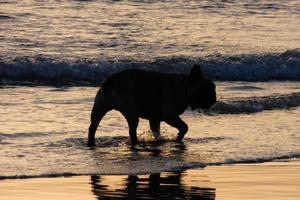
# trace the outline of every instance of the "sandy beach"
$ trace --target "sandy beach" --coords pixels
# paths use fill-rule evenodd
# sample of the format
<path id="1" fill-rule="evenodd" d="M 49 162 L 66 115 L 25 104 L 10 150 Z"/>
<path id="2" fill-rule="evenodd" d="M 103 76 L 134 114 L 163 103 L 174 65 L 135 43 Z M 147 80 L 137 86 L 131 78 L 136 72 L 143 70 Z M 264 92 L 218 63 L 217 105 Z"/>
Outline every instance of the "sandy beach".
<path id="1" fill-rule="evenodd" d="M 159 174 L 146 175 L 116 176 L 96 176 L 98 175 L 54 178 L 42 178 L 26 179 L 0 180 L 0 200 L 12 199 L 16 200 L 55 199 L 107 199 L 113 197 L 119 199 L 137 199 L 141 198 L 148 199 L 215 199 L 221 200 L 244 199 L 276 199 L 295 200 L 300 198 L 300 161 L 292 161 L 290 162 L 272 162 L 260 164 L 245 164 L 235 165 L 213 166 L 200 169 L 192 169 L 180 172 L 163 172 Z"/>

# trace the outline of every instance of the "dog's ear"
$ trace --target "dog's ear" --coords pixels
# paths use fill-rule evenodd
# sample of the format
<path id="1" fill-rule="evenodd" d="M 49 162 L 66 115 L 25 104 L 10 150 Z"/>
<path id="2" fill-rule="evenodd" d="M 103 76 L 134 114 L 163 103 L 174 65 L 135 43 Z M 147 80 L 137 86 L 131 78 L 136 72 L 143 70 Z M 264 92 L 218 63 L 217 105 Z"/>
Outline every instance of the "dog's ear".
<path id="1" fill-rule="evenodd" d="M 189 76 L 189 82 L 193 84 L 195 83 L 202 78 L 203 74 L 202 73 L 201 67 L 197 64 L 195 64 L 191 70 Z"/>

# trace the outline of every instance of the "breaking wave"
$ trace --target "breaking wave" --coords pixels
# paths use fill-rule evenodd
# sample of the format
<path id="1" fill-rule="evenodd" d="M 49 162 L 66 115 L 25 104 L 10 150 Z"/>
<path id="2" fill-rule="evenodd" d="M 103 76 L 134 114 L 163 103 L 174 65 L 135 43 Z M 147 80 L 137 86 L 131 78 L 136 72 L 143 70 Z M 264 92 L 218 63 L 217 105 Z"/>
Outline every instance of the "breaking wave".
<path id="1" fill-rule="evenodd" d="M 300 80 L 300 49 L 294 49 L 280 53 L 258 54 L 246 54 L 234 56 L 227 56 L 218 54 L 200 58 L 176 57 L 171 57 L 157 58 L 153 60 L 111 60 L 105 59 L 75 60 L 75 61 L 55 59 L 42 56 L 26 57 L 13 57 L 15 58 L 0 57 L 0 73 L 1 83 L 6 81 L 3 79 L 25 80 L 38 80 L 55 81 L 60 80 L 83 81 L 91 83 L 96 83 L 100 82 L 105 78 L 117 72 L 134 68 L 153 71 L 179 73 L 188 73 L 192 65 L 196 63 L 201 65 L 205 74 L 209 77 L 218 80 L 233 80 L 250 81 L 283 79 L 288 80 Z"/>
<path id="2" fill-rule="evenodd" d="M 212 108 L 210 108 L 208 112 L 212 112 L 222 114 L 234 114 L 251 113 L 260 112 L 265 110 L 282 109 L 288 109 L 288 108 L 300 106 L 300 93 L 298 92 L 296 93 L 287 94 L 281 95 L 273 95 L 269 96 L 257 97 L 244 98 L 236 100 L 228 101 L 220 101 L 215 104 Z"/>

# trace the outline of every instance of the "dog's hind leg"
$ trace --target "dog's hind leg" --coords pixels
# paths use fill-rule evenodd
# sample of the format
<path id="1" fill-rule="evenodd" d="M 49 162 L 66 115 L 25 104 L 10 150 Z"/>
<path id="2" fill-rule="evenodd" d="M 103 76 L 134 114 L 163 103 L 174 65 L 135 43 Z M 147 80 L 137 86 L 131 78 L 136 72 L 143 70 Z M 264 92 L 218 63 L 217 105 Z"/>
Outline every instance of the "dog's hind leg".
<path id="1" fill-rule="evenodd" d="M 178 129 L 179 131 L 179 132 L 177 136 L 176 141 L 178 142 L 182 141 L 182 138 L 183 140 L 185 134 L 187 133 L 188 129 L 188 125 L 178 116 L 176 117 L 171 119 L 165 120 L 166 123 Z"/>
<path id="2" fill-rule="evenodd" d="M 96 96 L 91 114 L 91 123 L 89 127 L 88 142 L 88 146 L 95 146 L 95 134 L 98 126 L 101 120 L 108 111 L 112 110 L 112 108 L 105 95 L 101 93 L 101 90 L 99 90 Z"/>
<path id="3" fill-rule="evenodd" d="M 149 121 L 151 132 L 152 130 L 153 135 L 156 140 L 160 138 L 160 122 L 159 120 L 151 119 Z"/>

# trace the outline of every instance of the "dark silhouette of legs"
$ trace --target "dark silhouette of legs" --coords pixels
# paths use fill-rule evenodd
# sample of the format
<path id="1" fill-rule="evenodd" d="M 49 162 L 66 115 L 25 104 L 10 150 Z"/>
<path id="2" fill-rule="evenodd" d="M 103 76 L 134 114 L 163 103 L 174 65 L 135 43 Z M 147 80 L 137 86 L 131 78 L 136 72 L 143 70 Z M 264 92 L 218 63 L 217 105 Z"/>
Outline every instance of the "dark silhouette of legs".
<path id="1" fill-rule="evenodd" d="M 150 128 L 156 140 L 157 139 L 160 137 L 160 121 L 155 119 L 151 119 L 149 120 Z"/>
<path id="2" fill-rule="evenodd" d="M 131 145 L 136 145 L 138 143 L 137 134 L 137 128 L 139 123 L 139 119 L 137 115 L 136 114 L 132 114 L 132 113 L 135 113 L 133 112 L 132 111 L 130 115 L 129 113 L 122 113 L 126 119 L 128 124 L 129 129 L 129 133 L 131 141 Z"/>
<path id="3" fill-rule="evenodd" d="M 188 130 L 188 126 L 178 115 L 177 117 L 167 120 L 164 121 L 171 126 L 172 126 L 178 129 L 179 130 L 176 140 L 177 142 L 181 142 Z"/>
<path id="4" fill-rule="evenodd" d="M 91 116 L 91 123 L 89 127 L 88 142 L 88 146 L 95 146 L 95 134 L 98 126 L 101 120 L 107 112 L 111 110 L 112 108 L 108 102 L 107 101 L 105 95 L 104 95 L 99 92 L 98 92 L 96 96 L 92 111 Z"/>

